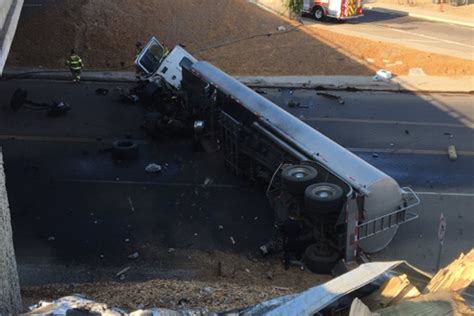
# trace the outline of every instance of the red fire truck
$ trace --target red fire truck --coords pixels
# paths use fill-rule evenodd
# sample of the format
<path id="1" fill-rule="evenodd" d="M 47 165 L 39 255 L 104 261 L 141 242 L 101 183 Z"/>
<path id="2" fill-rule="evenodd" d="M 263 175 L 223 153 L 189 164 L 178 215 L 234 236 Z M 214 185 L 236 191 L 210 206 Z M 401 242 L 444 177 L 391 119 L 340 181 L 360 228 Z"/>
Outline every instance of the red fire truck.
<path id="1" fill-rule="evenodd" d="M 304 4 L 303 11 L 312 15 L 315 19 L 319 21 L 323 21 L 327 17 L 334 18 L 340 20 L 355 18 L 359 17 L 363 15 L 363 0 L 304 0 Z"/>

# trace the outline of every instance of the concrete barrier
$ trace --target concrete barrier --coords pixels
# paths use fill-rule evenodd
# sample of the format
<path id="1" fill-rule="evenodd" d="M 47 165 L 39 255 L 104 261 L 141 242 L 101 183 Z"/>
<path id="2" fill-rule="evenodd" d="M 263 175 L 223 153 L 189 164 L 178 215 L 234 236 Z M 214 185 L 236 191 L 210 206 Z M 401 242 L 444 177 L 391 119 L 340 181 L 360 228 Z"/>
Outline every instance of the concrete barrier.
<path id="1" fill-rule="evenodd" d="M 0 77 L 2 74 L 3 70 L 14 36 L 19 19 L 22 6 L 23 6 L 23 0 L 0 0 Z"/>

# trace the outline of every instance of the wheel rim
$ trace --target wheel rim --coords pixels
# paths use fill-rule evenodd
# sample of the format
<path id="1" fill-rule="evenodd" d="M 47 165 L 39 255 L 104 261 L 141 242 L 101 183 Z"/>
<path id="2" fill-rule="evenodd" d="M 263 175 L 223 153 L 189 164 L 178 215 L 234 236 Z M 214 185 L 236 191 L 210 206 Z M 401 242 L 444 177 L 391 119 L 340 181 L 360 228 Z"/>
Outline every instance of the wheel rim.
<path id="1" fill-rule="evenodd" d="M 317 9 L 315 12 L 315 16 L 317 20 L 318 18 L 318 20 L 322 18 L 323 16 L 323 11 L 321 9 Z"/>
<path id="2" fill-rule="evenodd" d="M 290 169 L 289 175 L 294 178 L 298 179 L 302 179 L 305 178 L 309 174 L 307 169 L 300 167 L 296 168 L 295 168 L 291 170 Z"/>
<path id="3" fill-rule="evenodd" d="M 336 190 L 335 192 L 334 188 L 327 186 L 321 186 L 314 188 L 312 192 L 312 194 L 321 198 L 326 198 L 334 196 L 336 194 Z"/>

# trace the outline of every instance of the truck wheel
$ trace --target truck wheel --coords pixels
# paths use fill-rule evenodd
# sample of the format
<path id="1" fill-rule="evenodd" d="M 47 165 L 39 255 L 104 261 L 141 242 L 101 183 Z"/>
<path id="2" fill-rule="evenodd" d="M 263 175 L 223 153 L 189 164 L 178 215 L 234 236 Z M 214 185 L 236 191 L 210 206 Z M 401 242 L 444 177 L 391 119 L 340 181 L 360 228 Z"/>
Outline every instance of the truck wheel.
<path id="1" fill-rule="evenodd" d="M 306 165 L 293 165 L 284 169 L 281 174 L 282 182 L 283 189 L 288 192 L 298 195 L 302 195 L 307 187 L 312 184 L 316 182 L 316 180 L 318 173 L 316 169 L 310 166 Z"/>
<path id="2" fill-rule="evenodd" d="M 132 140 L 125 139 L 123 140 L 118 140 L 113 142 L 112 154 L 115 159 L 120 160 L 129 161 L 137 159 L 138 155 L 138 147 L 137 143 Z"/>
<path id="3" fill-rule="evenodd" d="M 321 6 L 317 6 L 313 11 L 313 15 L 315 19 L 315 20 L 320 21 L 324 21 L 326 17 L 326 15 L 324 10 Z"/>
<path id="4" fill-rule="evenodd" d="M 321 274 L 330 274 L 332 269 L 336 264 L 340 258 L 340 256 L 335 250 L 330 250 L 323 252 L 319 249 L 317 244 L 312 244 L 306 248 L 302 260 L 305 265 L 311 272 Z"/>
<path id="5" fill-rule="evenodd" d="M 326 215 L 340 210 L 343 202 L 343 192 L 342 188 L 337 185 L 329 183 L 318 183 L 308 186 L 305 190 L 305 199 L 304 197 L 305 212 L 309 215 Z"/>

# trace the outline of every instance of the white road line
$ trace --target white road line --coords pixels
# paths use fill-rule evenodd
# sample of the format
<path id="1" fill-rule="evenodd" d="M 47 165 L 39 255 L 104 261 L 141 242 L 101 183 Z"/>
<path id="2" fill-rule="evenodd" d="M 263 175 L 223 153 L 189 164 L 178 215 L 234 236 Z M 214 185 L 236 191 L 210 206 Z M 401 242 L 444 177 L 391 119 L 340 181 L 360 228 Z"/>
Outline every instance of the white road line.
<path id="1" fill-rule="evenodd" d="M 93 138 L 71 137 L 61 137 L 39 136 L 17 135 L 0 135 L 0 140 L 10 140 L 23 141 L 46 142 L 59 142 L 82 143 L 96 143 L 101 142 L 105 143 L 114 141 L 116 139 Z M 148 142 L 144 140 L 133 140 L 138 144 L 148 144 Z"/>
<path id="2" fill-rule="evenodd" d="M 88 183 L 107 184 L 111 184 L 134 185 L 154 185 L 159 186 L 182 187 L 203 187 L 205 186 L 201 183 L 191 183 L 185 182 L 181 183 L 177 182 L 165 182 L 143 181 L 111 180 L 106 180 L 84 179 L 57 179 L 56 182 L 77 183 Z M 222 184 L 207 184 L 205 187 L 228 188 L 240 188 L 243 186 L 238 185 Z"/>
<path id="3" fill-rule="evenodd" d="M 432 40 L 438 42 L 442 42 L 450 44 L 452 44 L 469 48 L 473 49 L 474 47 L 473 45 L 469 45 L 458 42 L 453 41 L 434 37 L 422 34 L 409 32 L 409 31 L 402 30 L 392 27 L 380 24 L 374 24 L 391 30 L 392 30 L 399 33 L 408 34 L 412 36 L 416 36 Z"/>
<path id="4" fill-rule="evenodd" d="M 418 126 L 441 127 L 466 128 L 474 128 L 474 123 L 468 124 L 467 125 L 451 123 L 433 122 L 425 122 L 403 121 L 386 120 L 368 119 L 360 119 L 338 118 L 329 118 L 311 117 L 307 117 L 302 120 L 305 121 L 319 121 L 338 122 L 357 123 L 380 124 L 386 124 L 411 125 Z"/>
<path id="5" fill-rule="evenodd" d="M 445 192 L 417 192 L 415 191 L 416 194 L 421 195 L 425 195 L 444 196 L 450 196 L 467 197 L 474 197 L 474 193 L 463 193 Z"/>

